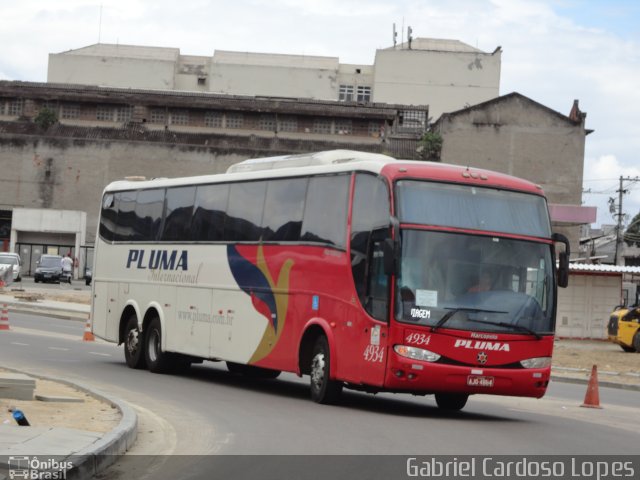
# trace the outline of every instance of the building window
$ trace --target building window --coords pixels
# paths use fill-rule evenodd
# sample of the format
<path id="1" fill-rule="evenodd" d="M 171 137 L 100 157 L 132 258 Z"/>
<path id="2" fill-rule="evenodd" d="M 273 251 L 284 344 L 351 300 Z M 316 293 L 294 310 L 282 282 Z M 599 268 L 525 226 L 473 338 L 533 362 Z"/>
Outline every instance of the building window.
<path id="1" fill-rule="evenodd" d="M 280 117 L 278 123 L 278 130 L 285 132 L 297 132 L 298 128 L 298 123 L 296 117 Z"/>
<path id="2" fill-rule="evenodd" d="M 354 89 L 355 88 L 351 85 L 340 85 L 339 90 L 339 101 L 353 101 Z"/>
<path id="3" fill-rule="evenodd" d="M 426 112 L 424 111 L 411 110 L 407 111 L 400 111 L 400 120 L 399 124 L 401 129 L 404 131 L 410 131 L 421 132 L 425 131 L 426 127 Z"/>
<path id="4" fill-rule="evenodd" d="M 121 106 L 116 108 L 116 121 L 119 122 L 123 123 L 131 121 L 132 117 L 133 109 L 133 107 L 129 106 Z"/>
<path id="5" fill-rule="evenodd" d="M 227 128 L 231 128 L 238 129 L 243 127 L 244 120 L 243 115 L 243 114 L 239 113 L 230 113 L 232 114 L 227 114 L 226 120 L 226 124 Z"/>
<path id="6" fill-rule="evenodd" d="M 322 134 L 331 134 L 331 120 L 327 119 L 315 119 L 313 126 L 313 133 Z"/>
<path id="7" fill-rule="evenodd" d="M 202 86 L 206 85 L 206 77 L 199 77 L 198 76 L 197 81 L 198 86 Z"/>
<path id="8" fill-rule="evenodd" d="M 357 89 L 357 101 L 360 102 L 370 102 L 371 100 L 371 87 L 369 86 L 358 86 Z"/>
<path id="9" fill-rule="evenodd" d="M 259 119 L 258 126 L 259 130 L 276 131 L 276 120 L 275 115 L 261 115 Z"/>
<path id="10" fill-rule="evenodd" d="M 9 101 L 8 106 L 8 115 L 13 116 L 20 116 L 23 114 L 24 100 L 20 98 L 16 99 L 13 99 Z"/>
<path id="11" fill-rule="evenodd" d="M 163 124 L 165 123 L 166 113 L 164 109 L 159 109 L 155 108 L 157 109 L 151 109 L 150 114 L 150 122 L 152 123 Z"/>
<path id="12" fill-rule="evenodd" d="M 222 121 L 223 117 L 221 112 L 211 111 L 206 111 L 204 118 L 204 122 L 205 126 L 213 128 L 222 128 Z"/>
<path id="13" fill-rule="evenodd" d="M 79 117 L 80 107 L 76 104 L 63 104 L 62 106 L 61 119 L 75 119 Z"/>
<path id="14" fill-rule="evenodd" d="M 112 122 L 114 117 L 113 107 L 108 105 L 98 105 L 96 109 L 96 120 L 101 121 L 107 121 Z"/>
<path id="15" fill-rule="evenodd" d="M 381 137 L 383 129 L 384 129 L 383 124 L 375 122 L 369 122 L 368 125 L 368 135 L 374 137 Z"/>
<path id="16" fill-rule="evenodd" d="M 173 110 L 170 117 L 171 119 L 170 123 L 174 125 L 189 125 L 189 114 L 188 110 Z"/>
<path id="17" fill-rule="evenodd" d="M 350 135 L 353 133 L 353 129 L 352 120 L 342 119 L 335 122 L 335 133 L 342 135 Z"/>

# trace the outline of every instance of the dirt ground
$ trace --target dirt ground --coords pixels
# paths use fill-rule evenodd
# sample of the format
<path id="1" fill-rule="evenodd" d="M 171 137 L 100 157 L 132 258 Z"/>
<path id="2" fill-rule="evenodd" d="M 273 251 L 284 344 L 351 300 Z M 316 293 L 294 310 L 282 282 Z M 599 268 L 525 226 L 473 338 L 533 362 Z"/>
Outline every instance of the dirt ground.
<path id="1" fill-rule="evenodd" d="M 620 383 L 640 385 L 640 353 L 626 353 L 618 345 L 605 341 L 579 340 L 556 340 L 553 355 L 553 367 L 562 367 L 562 369 L 579 369 L 583 372 L 557 369 L 554 374 L 588 379 L 593 365 L 597 365 L 598 378 L 603 380 Z"/>
<path id="2" fill-rule="evenodd" d="M 16 424 L 12 417 L 10 410 L 16 408 L 22 411 L 32 426 L 43 426 L 72 428 L 94 432 L 105 433 L 116 427 L 122 418 L 118 409 L 70 386 L 63 384 L 35 378 L 36 384 L 35 395 L 41 395 L 78 398 L 82 399 L 83 403 L 46 402 L 35 400 L 29 401 L 0 398 L 0 423 Z M 5 372 L 1 368 L 0 372 Z"/>
<path id="3" fill-rule="evenodd" d="M 46 288 L 30 287 L 26 289 L 17 284 L 12 284 L 11 286 L 0 289 L 0 293 L 12 296 L 17 299 L 33 300 L 44 299 L 62 302 L 66 302 L 84 304 L 90 304 L 91 296 L 91 292 L 87 290 L 73 290 L 73 287 L 61 284 L 59 289 L 51 288 Z"/>

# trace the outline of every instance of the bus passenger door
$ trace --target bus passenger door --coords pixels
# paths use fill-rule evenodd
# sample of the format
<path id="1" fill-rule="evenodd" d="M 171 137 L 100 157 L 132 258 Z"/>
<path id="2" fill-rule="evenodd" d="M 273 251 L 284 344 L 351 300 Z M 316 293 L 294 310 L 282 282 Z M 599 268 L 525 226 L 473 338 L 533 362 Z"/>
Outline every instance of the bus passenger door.
<path id="1" fill-rule="evenodd" d="M 360 382 L 370 385 L 383 385 L 388 352 L 389 281 L 384 271 L 383 240 L 372 239 L 368 256 L 364 295 L 362 301 L 364 308 L 357 309 L 357 326 L 359 333 L 357 338 L 358 350 L 360 356 L 358 360 L 360 373 Z"/>

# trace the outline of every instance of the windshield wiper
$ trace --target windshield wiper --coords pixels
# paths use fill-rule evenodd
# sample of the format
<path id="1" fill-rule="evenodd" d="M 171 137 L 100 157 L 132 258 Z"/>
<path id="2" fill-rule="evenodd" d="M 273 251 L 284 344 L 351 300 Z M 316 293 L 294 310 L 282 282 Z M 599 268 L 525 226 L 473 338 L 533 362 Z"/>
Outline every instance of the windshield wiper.
<path id="1" fill-rule="evenodd" d="M 445 314 L 432 328 L 432 332 L 443 326 L 445 323 L 457 313 L 462 311 L 467 312 L 476 312 L 493 313 L 500 313 L 504 314 L 509 312 L 503 311 L 489 310 L 474 308 L 469 308 L 462 307 L 458 308 L 448 308 L 450 311 Z M 485 322 L 488 323 L 494 324 L 491 322 Z"/>
<path id="2" fill-rule="evenodd" d="M 538 333 L 526 327 L 521 325 L 504 322 L 492 322 L 480 320 L 476 319 L 468 318 L 468 320 L 473 322 L 478 323 L 489 325 L 494 325 L 503 327 L 524 332 L 530 335 L 534 335 L 538 341 L 543 337 Z"/>

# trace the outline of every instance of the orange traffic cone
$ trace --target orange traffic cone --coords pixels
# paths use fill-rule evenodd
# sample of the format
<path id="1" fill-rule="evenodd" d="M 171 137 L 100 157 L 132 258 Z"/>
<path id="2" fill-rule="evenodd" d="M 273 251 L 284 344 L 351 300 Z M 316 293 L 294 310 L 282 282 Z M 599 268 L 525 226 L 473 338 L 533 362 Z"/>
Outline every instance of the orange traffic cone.
<path id="1" fill-rule="evenodd" d="M 95 341 L 95 338 L 91 330 L 91 320 L 90 315 L 89 315 L 85 324 L 85 328 L 83 336 L 83 341 Z"/>
<path id="2" fill-rule="evenodd" d="M 0 330 L 10 330 L 8 314 L 8 306 L 5 302 L 2 306 L 2 308 L 0 318 Z"/>
<path id="3" fill-rule="evenodd" d="M 597 374 L 597 366 L 593 364 L 591 375 L 588 384 L 588 386 L 584 401 L 581 407 L 594 408 L 601 408 L 599 401 L 599 394 Z"/>

